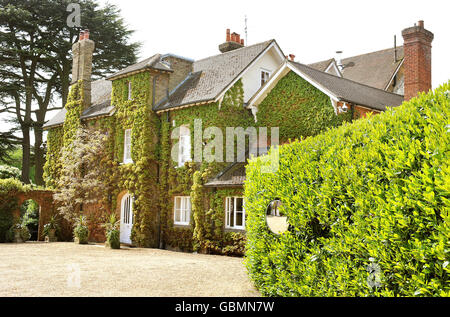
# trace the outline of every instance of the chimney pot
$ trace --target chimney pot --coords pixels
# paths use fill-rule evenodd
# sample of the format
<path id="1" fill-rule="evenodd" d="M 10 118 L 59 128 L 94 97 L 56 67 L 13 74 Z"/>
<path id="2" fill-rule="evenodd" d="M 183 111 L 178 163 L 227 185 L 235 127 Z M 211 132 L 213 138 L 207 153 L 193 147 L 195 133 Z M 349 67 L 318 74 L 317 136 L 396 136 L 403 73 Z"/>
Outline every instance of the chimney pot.
<path id="1" fill-rule="evenodd" d="M 418 25 L 420 28 L 424 28 L 424 22 L 425 21 L 421 20 L 419 22 L 418 20 Z"/>
<path id="2" fill-rule="evenodd" d="M 219 49 L 222 53 L 234 50 L 240 48 L 244 46 L 244 42 L 240 39 L 240 35 L 235 32 L 234 32 L 230 34 L 230 29 L 226 29 L 226 42 L 219 45 Z"/>
<path id="3" fill-rule="evenodd" d="M 89 39 L 90 33 L 91 32 L 87 29 L 85 29 L 84 34 L 84 39 Z"/>
<path id="4" fill-rule="evenodd" d="M 289 57 L 291 61 L 294 61 L 295 57 L 295 55 L 293 54 L 289 54 Z"/>
<path id="5" fill-rule="evenodd" d="M 82 41 L 84 38 L 84 31 L 80 31 L 79 36 L 79 41 Z"/>

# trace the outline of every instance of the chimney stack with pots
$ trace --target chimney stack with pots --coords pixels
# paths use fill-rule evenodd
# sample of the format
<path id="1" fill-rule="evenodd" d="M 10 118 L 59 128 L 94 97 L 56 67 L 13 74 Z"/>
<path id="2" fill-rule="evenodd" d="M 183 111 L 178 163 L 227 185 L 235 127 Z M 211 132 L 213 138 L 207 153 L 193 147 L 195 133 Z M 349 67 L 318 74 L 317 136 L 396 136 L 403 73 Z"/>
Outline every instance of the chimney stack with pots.
<path id="1" fill-rule="evenodd" d="M 234 50 L 239 48 L 244 47 L 244 39 L 241 39 L 239 34 L 235 32 L 231 33 L 229 28 L 226 31 L 226 42 L 223 43 L 219 45 L 219 50 L 223 53 Z"/>
<path id="2" fill-rule="evenodd" d="M 93 54 L 95 47 L 95 43 L 89 39 L 90 33 L 87 29 L 80 32 L 79 38 L 78 42 L 74 43 L 72 47 L 73 56 L 72 77 L 72 84 L 74 84 L 81 80 L 83 81 L 84 99 L 84 109 L 88 108 L 91 103 L 91 82 L 92 66 Z"/>
<path id="3" fill-rule="evenodd" d="M 409 100 L 415 96 L 420 92 L 428 92 L 431 88 L 431 44 L 434 37 L 433 33 L 424 28 L 424 21 L 421 20 L 412 27 L 407 28 L 402 31 L 402 35 L 404 40 L 404 60 L 403 64 L 404 70 L 404 92 L 405 100 Z"/>

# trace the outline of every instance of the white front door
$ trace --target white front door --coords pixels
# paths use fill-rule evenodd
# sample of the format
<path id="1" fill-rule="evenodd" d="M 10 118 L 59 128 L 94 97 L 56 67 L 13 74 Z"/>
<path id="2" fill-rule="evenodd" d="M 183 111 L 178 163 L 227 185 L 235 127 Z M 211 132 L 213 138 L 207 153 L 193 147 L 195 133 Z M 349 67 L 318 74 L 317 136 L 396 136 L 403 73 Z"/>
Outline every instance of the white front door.
<path id="1" fill-rule="evenodd" d="M 127 194 L 122 198 L 121 208 L 120 231 L 120 242 L 122 243 L 131 244 L 132 242 L 130 237 L 133 224 L 133 210 L 132 212 L 133 199 L 131 195 Z"/>

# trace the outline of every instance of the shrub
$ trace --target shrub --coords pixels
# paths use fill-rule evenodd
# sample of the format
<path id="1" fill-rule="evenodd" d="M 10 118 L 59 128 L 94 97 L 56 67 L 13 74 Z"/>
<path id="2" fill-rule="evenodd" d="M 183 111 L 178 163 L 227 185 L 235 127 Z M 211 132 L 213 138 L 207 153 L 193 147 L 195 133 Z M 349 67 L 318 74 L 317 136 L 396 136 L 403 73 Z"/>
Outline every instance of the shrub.
<path id="1" fill-rule="evenodd" d="M 13 179 L 0 179 L 0 242 L 5 242 L 7 237 L 6 236 L 8 231 L 13 224 L 14 220 L 13 211 L 18 208 L 16 199 L 15 194 L 19 192 L 28 190 L 29 186 L 23 186 L 19 180 Z"/>
<path id="2" fill-rule="evenodd" d="M 9 178 L 20 179 L 21 175 L 21 172 L 18 168 L 6 165 L 0 165 L 0 179 L 7 179 Z"/>
<path id="3" fill-rule="evenodd" d="M 29 200 L 25 202 L 24 202 L 21 207 L 22 221 L 22 225 L 27 226 L 30 232 L 30 233 L 34 240 L 38 240 L 37 234 L 38 236 L 39 214 L 39 205 L 33 200 Z"/>
<path id="4" fill-rule="evenodd" d="M 450 296 L 450 290 L 450 141 L 450 81 L 433 92 L 422 94 L 399 107 L 328 131 L 321 135 L 280 147 L 279 168 L 275 173 L 262 173 L 264 157 L 253 159 L 247 168 L 247 180 L 245 184 L 246 210 L 248 214 L 247 227 L 246 263 L 250 276 L 264 295 L 279 296 Z M 278 236 L 269 231 L 265 222 L 265 211 L 270 200 L 281 198 L 283 211 L 289 219 L 290 227 L 288 231 Z"/>
<path id="5" fill-rule="evenodd" d="M 115 214 L 111 214 L 110 217 L 109 222 L 108 222 L 103 225 L 105 229 L 107 241 L 107 244 L 110 248 L 115 249 L 119 249 L 120 247 L 120 223 L 116 218 Z"/>
<path id="6" fill-rule="evenodd" d="M 88 227 L 86 223 L 86 217 L 84 216 L 79 216 L 79 217 L 76 221 L 76 225 L 74 229 L 74 238 L 76 238 L 78 243 L 81 244 L 86 244 L 88 243 L 89 231 Z"/>

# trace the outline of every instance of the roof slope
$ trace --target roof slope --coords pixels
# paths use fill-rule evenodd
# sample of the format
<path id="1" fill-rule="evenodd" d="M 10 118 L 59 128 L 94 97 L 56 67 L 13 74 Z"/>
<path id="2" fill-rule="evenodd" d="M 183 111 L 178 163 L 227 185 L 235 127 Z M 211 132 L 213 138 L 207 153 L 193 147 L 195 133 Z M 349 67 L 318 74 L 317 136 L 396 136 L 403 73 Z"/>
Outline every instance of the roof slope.
<path id="1" fill-rule="evenodd" d="M 309 66 L 316 69 L 320 71 L 325 71 L 331 63 L 335 61 L 334 58 L 332 58 L 327 60 L 319 62 L 318 62 L 311 64 L 307 65 Z"/>
<path id="2" fill-rule="evenodd" d="M 401 105 L 403 101 L 403 96 L 372 87 L 344 78 L 320 71 L 306 65 L 290 61 L 288 63 L 297 70 L 308 78 L 322 87 L 340 100 L 350 102 L 357 105 L 365 106 L 382 111 L 386 110 L 386 107 L 395 107 Z"/>
<path id="3" fill-rule="evenodd" d="M 402 61 L 404 56 L 403 46 L 399 46 L 397 49 L 397 61 L 394 61 L 394 48 L 387 49 L 342 59 L 342 62 L 344 67 L 341 71 L 343 77 L 369 86 L 384 90 L 388 84 L 396 70 Z M 333 59 L 328 60 L 308 65 L 320 71 L 325 71 L 326 68 Z"/>
<path id="4" fill-rule="evenodd" d="M 92 105 L 88 109 L 84 110 L 81 116 L 81 119 L 87 119 L 91 118 L 110 114 L 115 108 L 111 105 L 112 82 L 107 80 L 101 79 L 91 83 L 91 97 Z M 64 123 L 65 117 L 67 111 L 64 107 L 50 120 L 44 125 L 44 129 L 61 125 Z"/>
<path id="5" fill-rule="evenodd" d="M 214 178 L 207 182 L 204 186 L 209 187 L 239 187 L 243 186 L 246 177 L 245 168 L 246 162 L 236 162 L 229 165 L 221 172 Z"/>
<path id="6" fill-rule="evenodd" d="M 271 40 L 217 55 L 193 62 L 193 74 L 184 81 L 170 93 L 169 98 L 165 98 L 156 105 L 154 110 L 159 111 L 178 107 L 184 105 L 207 101 L 211 101 L 217 98 L 230 83 L 237 77 L 261 54 L 275 41 Z"/>
<path id="7" fill-rule="evenodd" d="M 145 69 L 153 69 L 163 71 L 167 71 L 171 72 L 172 70 L 169 65 L 163 62 L 161 54 L 156 54 L 135 64 L 129 66 L 121 70 L 106 78 L 108 80 L 122 76 L 126 75 L 133 72 L 138 71 Z"/>

